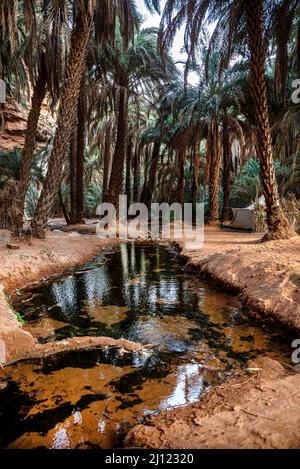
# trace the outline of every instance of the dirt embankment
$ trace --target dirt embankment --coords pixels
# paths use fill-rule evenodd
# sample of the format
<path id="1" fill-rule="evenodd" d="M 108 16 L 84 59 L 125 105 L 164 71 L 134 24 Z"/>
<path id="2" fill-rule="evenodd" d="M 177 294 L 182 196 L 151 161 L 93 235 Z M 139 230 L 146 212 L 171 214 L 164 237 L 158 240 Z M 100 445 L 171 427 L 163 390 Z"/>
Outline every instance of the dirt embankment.
<path id="1" fill-rule="evenodd" d="M 125 441 L 125 446 L 138 448 L 191 449 L 253 449 L 274 449 L 285 448 L 292 449 L 300 447 L 300 437 L 299 433 L 300 423 L 300 396 L 299 392 L 300 380 L 300 373 L 289 373 L 277 362 L 267 358 L 260 358 L 248 365 L 252 367 L 261 369 L 254 374 L 246 373 L 238 375 L 236 379 L 219 386 L 207 394 L 200 402 L 186 407 L 164 412 L 155 417 L 148 417 L 147 424 L 134 427 L 128 434 Z"/>
<path id="2" fill-rule="evenodd" d="M 216 284 L 239 293 L 244 305 L 249 306 L 249 314 L 262 314 L 265 320 L 272 320 L 282 324 L 286 327 L 300 332 L 300 237 L 285 241 L 275 241 L 263 244 L 258 243 L 261 235 L 221 231 L 215 228 L 207 228 L 205 232 L 205 242 L 203 248 L 196 251 L 186 250 L 184 242 L 176 242 L 186 263 L 187 269 L 208 277 Z M 119 240 L 102 240 L 93 235 L 85 236 L 74 233 L 49 232 L 46 240 L 22 241 L 20 250 L 10 251 L 5 248 L 0 248 L 1 269 L 0 274 L 0 284 L 9 292 L 44 277 L 59 273 L 76 265 L 80 265 L 98 254 L 101 250 L 118 244 Z M 33 345 L 32 336 L 22 329 L 13 312 L 9 309 L 2 290 L 0 290 L 0 339 L 7 341 L 11 344 L 6 351 L 9 357 L 17 358 L 23 355 Z"/>
<path id="3" fill-rule="evenodd" d="M 85 262 L 97 255 L 102 251 L 120 244 L 118 240 L 102 240 L 95 236 L 82 236 L 75 233 L 58 233 L 48 232 L 46 240 L 34 240 L 29 243 L 25 240 L 21 242 L 16 241 L 20 246 L 20 250 L 10 251 L 4 247 L 0 247 L 0 263 L 1 267 L 0 276 L 0 364 L 6 364 L 39 353 L 43 355 L 46 351 L 38 349 L 37 340 L 28 332 L 23 329 L 16 316 L 7 303 L 4 291 L 8 293 L 29 283 L 40 280 L 45 277 L 60 273 L 67 269 Z M 66 346 L 58 343 L 57 352 Z"/>
<path id="4" fill-rule="evenodd" d="M 157 448 L 300 448 L 299 430 L 300 426 L 300 399 L 298 391 L 300 384 L 300 373 L 288 372 L 271 359 L 264 358 L 249 366 L 262 369 L 254 375 L 239 372 L 234 380 L 226 383 L 211 391 L 198 403 L 149 418 L 147 424 L 134 427 L 126 438 L 126 446 Z M 184 243 L 177 243 L 187 268 L 213 280 L 217 284 L 239 293 L 250 314 L 258 312 L 286 327 L 300 332 L 300 238 L 284 241 L 276 241 L 265 244 L 258 244 L 259 235 L 225 232 L 214 229 L 206 229 L 205 244 L 201 250 L 194 251 L 186 250 Z M 19 251 L 10 251 L 0 247 L 1 270 L 0 283 L 10 291 L 34 281 L 60 272 L 77 264 L 81 264 L 96 255 L 103 249 L 116 245 L 119 241 L 101 240 L 94 236 L 83 236 L 72 233 L 49 233 L 45 241 L 34 240 L 31 245 L 23 242 Z M 2 287 L 0 291 L 0 351 L 3 355 L 1 340 L 6 342 L 6 358 L 10 361 L 37 353 L 47 355 L 71 348 L 75 349 L 107 345 L 106 338 L 97 338 L 97 344 L 88 338 L 73 339 L 70 344 L 65 341 L 56 345 L 39 346 L 31 334 L 23 330 L 6 302 Z M 136 349 L 140 344 L 115 344 L 111 345 Z"/>
<path id="5" fill-rule="evenodd" d="M 252 363 L 248 367 L 260 369 L 253 374 L 246 372 L 238 372 L 236 378 L 213 389 L 198 403 L 179 409 L 175 409 L 147 419 L 144 424 L 134 427 L 126 437 L 125 447 L 176 449 L 181 448 L 192 449 L 241 448 L 300 448 L 300 396 L 299 392 L 300 380 L 299 366 L 286 370 L 278 363 L 268 358 L 261 358 Z M 255 316 L 259 315 L 265 321 L 270 320 L 282 327 L 295 331 L 295 339 L 300 337 L 300 237 L 285 241 L 275 241 L 264 244 L 259 243 L 260 235 L 228 232 L 220 231 L 214 228 L 206 229 L 204 247 L 197 251 L 186 250 L 184 242 L 175 242 L 187 269 L 213 281 L 221 287 L 238 293 L 249 313 Z"/>
<path id="6" fill-rule="evenodd" d="M 100 239 L 96 236 L 86 236 L 73 233 L 48 232 L 46 240 L 18 241 L 15 242 L 21 246 L 19 250 L 12 251 L 0 246 L 0 259 L 1 263 L 0 278 L 0 283 L 10 292 L 25 285 L 62 272 L 77 265 L 81 265 L 100 253 L 101 251 L 118 245 L 120 240 L 114 239 Z"/>
<path id="7" fill-rule="evenodd" d="M 186 269 L 199 274 L 213 281 L 216 285 L 239 294 L 244 306 L 248 307 L 249 313 L 258 318 L 257 312 L 266 321 L 274 322 L 286 328 L 300 333 L 300 236 L 289 240 L 260 243 L 261 235 L 221 231 L 215 228 L 208 228 L 205 232 L 205 242 L 203 248 L 197 251 L 186 250 L 184 241 L 175 243 L 179 249 L 184 260 Z"/>

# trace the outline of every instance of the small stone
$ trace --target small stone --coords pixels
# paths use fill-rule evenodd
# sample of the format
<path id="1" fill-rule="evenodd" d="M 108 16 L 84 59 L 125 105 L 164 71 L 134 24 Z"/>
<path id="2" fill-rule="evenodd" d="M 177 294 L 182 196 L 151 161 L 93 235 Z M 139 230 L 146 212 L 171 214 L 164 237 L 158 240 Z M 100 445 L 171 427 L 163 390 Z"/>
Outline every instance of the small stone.
<path id="1" fill-rule="evenodd" d="M 0 246 L 4 246 L 4 247 L 9 243 L 11 242 L 11 232 L 8 230 L 4 229 L 0 229 Z"/>
<path id="2" fill-rule="evenodd" d="M 232 409 L 234 412 L 240 412 L 241 408 L 242 407 L 238 405 L 234 405 Z"/>
<path id="3" fill-rule="evenodd" d="M 6 381 L 0 381 L 0 392 L 5 390 L 7 388 L 8 384 Z"/>
<path id="4" fill-rule="evenodd" d="M 19 250 L 20 248 L 20 246 L 18 245 L 12 244 L 8 243 L 10 244 L 7 244 L 7 248 L 11 250 Z"/>

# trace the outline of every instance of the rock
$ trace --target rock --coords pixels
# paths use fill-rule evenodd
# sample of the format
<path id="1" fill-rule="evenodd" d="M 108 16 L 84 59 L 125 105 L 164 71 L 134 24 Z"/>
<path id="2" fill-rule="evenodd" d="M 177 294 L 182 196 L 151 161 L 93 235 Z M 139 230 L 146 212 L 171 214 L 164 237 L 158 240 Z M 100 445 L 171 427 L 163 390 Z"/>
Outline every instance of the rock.
<path id="1" fill-rule="evenodd" d="M 4 229 L 0 229 L 0 246 L 4 246 L 4 247 L 11 242 L 11 232 L 8 230 Z"/>
<path id="2" fill-rule="evenodd" d="M 13 250 L 19 250 L 20 248 L 20 246 L 15 244 L 8 243 L 7 246 L 8 249 Z"/>
<path id="3" fill-rule="evenodd" d="M 69 233 L 76 233 L 74 232 L 81 234 L 96 234 L 96 225 L 80 224 L 77 224 L 73 225 L 69 225 L 64 227 L 63 230 L 64 232 Z"/>
<path id="4" fill-rule="evenodd" d="M 5 390 L 7 388 L 8 384 L 6 381 L 1 380 L 0 383 L 0 392 Z"/>
<path id="5" fill-rule="evenodd" d="M 6 357 L 6 346 L 5 342 L 1 339 L 0 340 L 0 365 L 4 365 L 2 364 L 5 363 Z"/>
<path id="6" fill-rule="evenodd" d="M 277 377 L 285 375 L 285 370 L 283 366 L 279 362 L 268 357 L 259 357 L 249 361 L 247 368 L 250 369 L 260 369 L 261 371 L 256 372 L 259 376 L 265 379 L 273 379 Z"/>
<path id="7" fill-rule="evenodd" d="M 24 145 L 24 139 L 26 130 L 28 114 L 31 105 L 28 102 L 26 107 L 21 106 L 17 101 L 12 98 L 8 98 L 3 111 L 4 123 L 4 127 L 0 134 L 0 151 L 12 151 L 15 149 L 22 149 Z M 45 101 L 42 105 L 40 119 L 39 119 L 37 136 L 36 141 L 37 148 L 43 147 L 52 134 L 55 127 L 55 121 L 50 112 L 49 107 Z"/>
<path id="8" fill-rule="evenodd" d="M 141 352 L 150 346 L 124 339 L 115 339 L 108 337 L 94 337 L 84 336 L 82 337 L 78 337 L 68 338 L 60 341 L 48 342 L 44 344 L 38 344 L 27 354 L 27 358 L 45 358 L 57 354 L 65 352 L 98 349 L 104 349 L 108 347 L 111 347 L 120 349 L 121 353 L 130 352 Z"/>
<path id="9" fill-rule="evenodd" d="M 55 331 L 66 326 L 68 324 L 58 321 L 57 321 L 48 317 L 44 317 L 39 319 L 30 321 L 26 324 L 22 329 L 30 333 L 33 337 L 39 339 L 37 340 L 44 339 L 50 339 L 51 337 L 55 337 Z"/>

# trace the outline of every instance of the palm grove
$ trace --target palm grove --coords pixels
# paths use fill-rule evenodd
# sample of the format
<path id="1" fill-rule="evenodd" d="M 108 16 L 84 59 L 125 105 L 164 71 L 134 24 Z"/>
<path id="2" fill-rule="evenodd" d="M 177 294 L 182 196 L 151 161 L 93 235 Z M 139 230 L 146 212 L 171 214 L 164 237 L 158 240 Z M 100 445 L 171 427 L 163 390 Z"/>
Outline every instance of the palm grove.
<path id="1" fill-rule="evenodd" d="M 299 179 L 300 117 L 299 106 L 291 101 L 293 80 L 300 76 L 300 6 L 298 0 L 168 0 L 163 4 L 160 28 L 144 28 L 142 16 L 133 0 L 2 0 L 0 8 L 0 78 L 5 80 L 9 99 L 16 99 L 29 107 L 26 135 L 22 151 L 0 153 L 0 224 L 18 233 L 22 230 L 24 215 L 32 218 L 31 229 L 35 237 L 44 237 L 48 219 L 55 214 L 63 213 L 68 224 L 82 223 L 85 217 L 94 216 L 97 205 L 102 201 L 117 203 L 120 194 L 126 193 L 130 202 L 205 202 L 207 224 L 216 224 L 228 219 L 230 206 L 234 203 L 243 206 L 265 194 L 267 233 L 263 240 L 286 238 L 295 235 L 295 217 L 290 216 L 288 200 L 299 208 Z M 36 146 L 36 136 L 42 105 L 45 100 L 57 123 L 45 149 Z M 184 30 L 184 49 L 186 61 L 181 72 L 171 56 L 171 46 L 179 30 Z M 160 0 L 144 0 L 150 13 L 160 12 Z M 190 85 L 189 72 L 197 73 L 197 85 Z M 5 121 L 5 104 L 1 110 L 1 118 Z"/>

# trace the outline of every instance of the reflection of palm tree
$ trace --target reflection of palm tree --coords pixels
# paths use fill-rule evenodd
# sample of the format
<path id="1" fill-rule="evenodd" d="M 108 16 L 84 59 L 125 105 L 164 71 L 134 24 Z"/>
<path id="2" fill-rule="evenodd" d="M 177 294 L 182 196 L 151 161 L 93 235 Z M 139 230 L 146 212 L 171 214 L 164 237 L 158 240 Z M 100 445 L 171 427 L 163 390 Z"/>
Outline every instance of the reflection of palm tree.
<path id="1" fill-rule="evenodd" d="M 70 277 L 66 279 L 59 283 L 54 283 L 51 289 L 55 300 L 56 304 L 59 304 L 64 319 L 71 323 L 76 313 L 77 303 L 77 282 L 75 277 Z"/>

